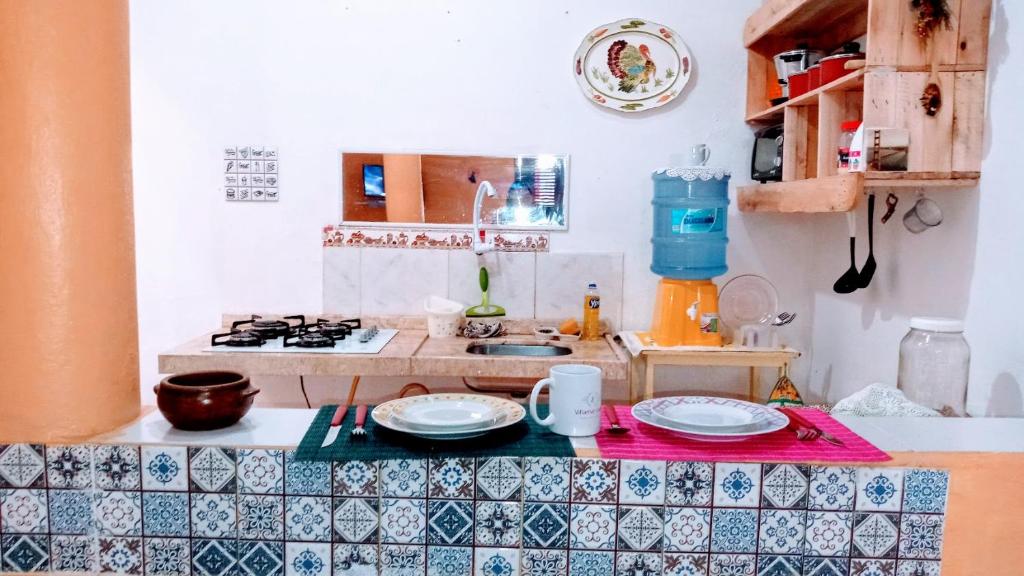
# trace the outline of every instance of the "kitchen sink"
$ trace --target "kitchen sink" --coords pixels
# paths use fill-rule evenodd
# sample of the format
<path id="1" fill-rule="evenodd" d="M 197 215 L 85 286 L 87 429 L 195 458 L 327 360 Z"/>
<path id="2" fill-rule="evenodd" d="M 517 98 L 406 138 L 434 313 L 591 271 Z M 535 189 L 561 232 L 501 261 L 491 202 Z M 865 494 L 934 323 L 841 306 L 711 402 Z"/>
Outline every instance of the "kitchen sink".
<path id="1" fill-rule="evenodd" d="M 514 344 L 505 343 L 501 344 L 473 344 L 466 348 L 467 353 L 482 355 L 503 356 L 532 356 L 536 357 L 563 356 L 572 354 L 572 349 L 567 347 L 545 344 Z"/>

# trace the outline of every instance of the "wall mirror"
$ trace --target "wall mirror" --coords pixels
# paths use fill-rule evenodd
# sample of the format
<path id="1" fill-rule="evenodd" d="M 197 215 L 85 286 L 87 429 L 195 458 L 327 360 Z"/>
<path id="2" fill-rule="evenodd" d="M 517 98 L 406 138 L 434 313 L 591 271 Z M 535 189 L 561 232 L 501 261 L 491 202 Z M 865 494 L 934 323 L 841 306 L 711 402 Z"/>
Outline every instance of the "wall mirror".
<path id="1" fill-rule="evenodd" d="M 492 197 L 485 194 L 481 204 L 481 224 L 487 228 L 509 229 L 562 230 L 567 229 L 568 155 L 551 154 L 504 156 L 483 156 L 430 154 L 342 152 L 341 156 L 342 218 L 345 224 L 393 225 L 398 224 L 448 227 L 472 227 L 477 189 L 483 181 L 491 182 L 496 194 Z"/>

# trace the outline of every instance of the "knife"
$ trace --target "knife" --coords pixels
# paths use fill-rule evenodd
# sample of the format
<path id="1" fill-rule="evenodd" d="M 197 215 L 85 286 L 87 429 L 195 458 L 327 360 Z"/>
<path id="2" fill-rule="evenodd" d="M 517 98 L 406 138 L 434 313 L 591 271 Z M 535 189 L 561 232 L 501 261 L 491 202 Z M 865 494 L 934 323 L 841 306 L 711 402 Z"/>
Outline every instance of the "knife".
<path id="1" fill-rule="evenodd" d="M 337 438 L 340 430 L 341 425 L 345 417 L 348 407 L 347 405 L 339 405 L 336 410 L 332 418 L 330 427 L 321 445 L 321 448 L 327 447 L 333 444 Z"/>
<path id="2" fill-rule="evenodd" d="M 825 431 L 797 413 L 797 411 L 787 408 L 780 408 L 779 411 L 785 414 L 798 425 L 807 429 L 816 431 L 820 434 L 821 438 L 830 443 L 837 446 L 845 447 L 844 441 Z"/>

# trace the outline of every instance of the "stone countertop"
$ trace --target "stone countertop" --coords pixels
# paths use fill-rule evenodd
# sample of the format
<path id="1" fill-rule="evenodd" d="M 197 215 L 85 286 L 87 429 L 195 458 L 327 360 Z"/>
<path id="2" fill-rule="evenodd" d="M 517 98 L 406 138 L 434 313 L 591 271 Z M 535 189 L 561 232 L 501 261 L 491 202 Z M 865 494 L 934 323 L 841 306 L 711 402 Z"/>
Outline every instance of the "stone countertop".
<path id="1" fill-rule="evenodd" d="M 985 452 L 990 453 L 1024 453 L 1024 418 L 926 418 L 898 417 L 888 418 L 840 416 L 839 421 L 887 452 L 954 453 Z M 117 430 L 90 440 L 97 443 L 129 444 L 295 448 L 316 414 L 315 409 L 254 408 L 238 424 L 220 430 L 201 432 L 190 432 L 173 429 L 157 410 L 151 409 L 136 421 Z M 572 439 L 577 453 L 585 457 L 599 456 L 593 437 Z"/>
<path id="2" fill-rule="evenodd" d="M 550 367 L 557 364 L 574 363 L 588 364 L 603 369 L 605 380 L 626 380 L 628 372 L 628 360 L 623 350 L 609 339 L 585 342 L 559 342 L 555 344 L 572 348 L 572 355 L 543 357 L 501 356 L 483 356 L 466 352 L 467 347 L 475 343 L 536 342 L 533 338 L 523 335 L 477 340 L 462 338 L 429 338 L 425 330 L 402 329 L 378 354 L 333 354 L 288 352 L 208 352 L 210 335 L 200 337 L 159 355 L 159 371 L 165 374 L 201 370 L 235 370 L 254 375 L 289 376 L 337 376 L 350 375 L 373 376 L 443 376 L 466 377 L 542 378 L 547 376 Z"/>

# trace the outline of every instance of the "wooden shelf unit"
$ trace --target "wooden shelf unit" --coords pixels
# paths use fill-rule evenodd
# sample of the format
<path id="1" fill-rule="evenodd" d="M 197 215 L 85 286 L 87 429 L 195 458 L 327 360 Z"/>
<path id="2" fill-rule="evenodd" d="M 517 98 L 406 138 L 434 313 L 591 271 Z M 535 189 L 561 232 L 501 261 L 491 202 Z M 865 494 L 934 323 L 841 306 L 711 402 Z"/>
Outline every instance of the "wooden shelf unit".
<path id="1" fill-rule="evenodd" d="M 748 52 L 748 69 L 746 121 L 757 126 L 781 122 L 784 127 L 783 173 L 781 182 L 743 186 L 739 190 L 740 211 L 765 212 L 839 212 L 853 209 L 861 192 L 875 188 L 974 186 L 979 179 L 983 141 L 987 48 L 991 0 L 948 0 L 954 16 L 951 29 L 937 29 L 926 47 L 916 35 L 915 18 L 907 0 L 768 0 L 747 20 L 743 38 Z M 866 35 L 866 67 L 775 107 L 769 101 L 770 88 L 777 82 L 772 56 L 802 43 L 827 51 Z M 837 174 L 835 157 L 841 122 L 861 119 L 868 127 L 894 127 L 907 129 L 911 137 L 907 172 L 871 172 L 859 175 Z M 920 103 L 920 95 L 931 81 L 939 85 L 944 103 L 935 116 L 927 116 Z M 936 62 L 934 77 L 929 52 Z"/>

